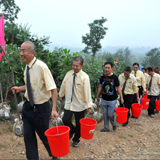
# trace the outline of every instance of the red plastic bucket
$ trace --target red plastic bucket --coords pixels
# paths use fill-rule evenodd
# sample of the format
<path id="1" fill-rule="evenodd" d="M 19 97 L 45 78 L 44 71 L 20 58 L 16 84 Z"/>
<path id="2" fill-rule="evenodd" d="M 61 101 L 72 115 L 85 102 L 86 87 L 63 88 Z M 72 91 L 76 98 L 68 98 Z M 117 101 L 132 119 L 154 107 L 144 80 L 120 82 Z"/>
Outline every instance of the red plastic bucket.
<path id="1" fill-rule="evenodd" d="M 84 139 L 92 139 L 94 134 L 95 128 L 96 124 L 97 126 L 97 121 L 93 119 L 89 118 L 83 118 L 81 119 L 80 120 L 81 133 L 81 137 Z"/>
<path id="2" fill-rule="evenodd" d="M 148 109 L 149 105 L 150 99 L 145 98 L 141 98 L 141 104 L 143 107 L 143 109 Z"/>
<path id="3" fill-rule="evenodd" d="M 117 116 L 117 122 L 120 123 L 126 123 L 127 122 L 127 118 L 129 109 L 122 107 L 118 108 L 115 109 Z"/>
<path id="4" fill-rule="evenodd" d="M 156 110 L 159 111 L 160 111 L 160 100 L 156 100 Z"/>
<path id="5" fill-rule="evenodd" d="M 70 149 L 69 134 L 70 128 L 67 126 L 58 126 L 51 128 L 45 131 L 45 134 L 48 140 L 51 151 L 53 156 L 57 157 L 61 157 L 67 155 L 70 151 Z"/>
<path id="6" fill-rule="evenodd" d="M 144 90 L 143 93 L 143 98 L 148 98 L 148 94 L 146 93 L 144 96 Z"/>
<path id="7" fill-rule="evenodd" d="M 132 115 L 135 117 L 140 117 L 141 113 L 141 111 L 143 107 L 141 104 L 135 103 L 133 104 L 132 105 Z"/>

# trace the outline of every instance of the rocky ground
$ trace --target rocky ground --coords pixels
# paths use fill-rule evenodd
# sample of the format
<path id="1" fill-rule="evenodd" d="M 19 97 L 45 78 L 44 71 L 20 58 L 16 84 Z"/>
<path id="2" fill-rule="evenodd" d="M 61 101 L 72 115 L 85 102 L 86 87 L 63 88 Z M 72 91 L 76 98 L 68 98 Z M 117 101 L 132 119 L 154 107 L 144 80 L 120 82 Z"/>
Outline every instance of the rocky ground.
<path id="1" fill-rule="evenodd" d="M 160 159 L 160 113 L 156 114 L 154 118 L 147 117 L 147 110 L 142 110 L 141 116 L 137 119 L 130 118 L 128 126 L 124 127 L 121 124 L 117 123 L 117 130 L 113 132 L 112 127 L 110 132 L 101 133 L 100 131 L 103 127 L 103 121 L 97 124 L 93 139 L 87 140 L 81 138 L 81 142 L 77 148 L 72 148 L 72 141 L 70 141 L 70 153 L 65 156 L 59 159 Z M 23 137 L 19 137 L 15 136 L 12 130 L 12 127 L 14 123 L 13 119 L 4 121 L 0 121 L 0 159 L 26 159 L 25 152 L 25 148 L 23 140 Z M 38 138 L 39 153 L 40 159 L 52 159 L 48 155 L 42 143 Z M 50 127 L 53 127 L 52 123 Z"/>

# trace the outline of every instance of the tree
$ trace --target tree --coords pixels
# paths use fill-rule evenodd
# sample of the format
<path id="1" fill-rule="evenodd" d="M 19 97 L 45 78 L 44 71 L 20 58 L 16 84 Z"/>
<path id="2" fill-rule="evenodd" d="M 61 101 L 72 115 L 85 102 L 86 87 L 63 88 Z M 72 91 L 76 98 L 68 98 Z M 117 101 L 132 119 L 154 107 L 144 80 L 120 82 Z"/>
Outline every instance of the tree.
<path id="1" fill-rule="evenodd" d="M 5 25 L 5 38 L 6 44 L 11 44 L 12 42 L 12 45 L 16 44 L 18 48 L 19 47 L 20 47 L 21 44 L 25 41 L 29 40 L 30 36 L 31 36 L 30 33 L 30 27 L 29 27 L 26 25 L 23 26 L 21 23 L 20 25 L 13 23 L 15 22 L 9 23 L 11 22 L 6 22 Z"/>
<path id="2" fill-rule="evenodd" d="M 160 49 L 158 48 L 153 48 L 155 49 L 151 49 L 148 53 L 147 51 L 146 56 L 143 62 L 142 63 L 142 64 L 145 68 L 150 66 L 154 68 L 154 67 L 159 66 L 160 66 Z"/>
<path id="3" fill-rule="evenodd" d="M 85 54 L 86 53 L 91 53 L 92 51 L 93 55 L 91 56 L 95 56 L 97 51 L 99 51 L 101 48 L 102 47 L 100 43 L 100 40 L 104 38 L 105 33 L 106 35 L 106 30 L 109 29 L 103 26 L 103 25 L 107 20 L 107 19 L 103 17 L 100 19 L 94 20 L 93 23 L 90 23 L 88 24 L 90 28 L 90 33 L 86 33 L 86 35 L 84 36 L 82 36 L 82 43 L 85 43 L 86 45 L 85 49 L 83 50 Z"/>
<path id="4" fill-rule="evenodd" d="M 16 5 L 14 0 L 1 0 L 0 3 L 0 9 L 2 12 L 3 14 L 4 12 L 4 17 L 6 21 L 13 22 L 16 18 L 17 20 L 17 15 L 20 10 L 20 8 Z M 2 15 L 1 13 L 0 16 Z"/>

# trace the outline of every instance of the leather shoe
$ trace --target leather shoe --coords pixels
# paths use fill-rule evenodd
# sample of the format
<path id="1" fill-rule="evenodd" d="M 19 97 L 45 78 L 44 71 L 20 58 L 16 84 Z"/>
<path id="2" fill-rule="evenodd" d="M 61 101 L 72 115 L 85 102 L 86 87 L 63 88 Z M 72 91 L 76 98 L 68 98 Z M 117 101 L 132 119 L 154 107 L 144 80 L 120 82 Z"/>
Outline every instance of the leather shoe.
<path id="1" fill-rule="evenodd" d="M 132 114 L 131 118 L 139 119 L 137 118 L 139 117 L 134 117 Z"/>
<path id="2" fill-rule="evenodd" d="M 122 126 L 124 127 L 128 125 L 128 121 L 127 123 L 123 123 Z"/>
<path id="3" fill-rule="evenodd" d="M 52 160 L 59 160 L 59 158 L 58 157 L 54 157 L 53 155 Z"/>
<path id="4" fill-rule="evenodd" d="M 155 110 L 154 113 L 159 113 L 159 111 Z"/>
<path id="5" fill-rule="evenodd" d="M 111 130 L 105 129 L 104 128 L 99 131 L 101 132 L 109 132 Z"/>
<path id="6" fill-rule="evenodd" d="M 117 128 L 117 126 L 115 124 L 113 127 L 113 130 L 116 130 Z"/>

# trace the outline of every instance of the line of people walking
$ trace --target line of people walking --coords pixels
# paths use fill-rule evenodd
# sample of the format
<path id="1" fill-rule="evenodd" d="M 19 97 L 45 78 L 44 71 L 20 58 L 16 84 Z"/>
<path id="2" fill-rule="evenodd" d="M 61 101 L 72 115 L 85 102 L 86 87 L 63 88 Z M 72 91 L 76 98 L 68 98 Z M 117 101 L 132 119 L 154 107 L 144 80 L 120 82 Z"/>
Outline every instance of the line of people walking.
<path id="1" fill-rule="evenodd" d="M 59 159 L 53 156 L 50 149 L 47 139 L 44 133 L 49 127 L 50 110 L 50 106 L 49 99 L 52 98 L 53 105 L 51 115 L 53 119 L 57 119 L 59 115 L 56 110 L 56 104 L 58 95 L 56 85 L 50 71 L 45 63 L 35 58 L 35 46 L 31 41 L 26 41 L 21 45 L 20 52 L 20 56 L 22 60 L 26 65 L 24 73 L 24 80 L 25 84 L 22 86 L 15 86 L 11 88 L 13 93 L 17 93 L 21 91 L 25 91 L 26 102 L 25 102 L 23 107 L 22 116 L 24 132 L 24 140 L 26 149 L 26 153 L 27 159 L 39 159 L 37 142 L 36 133 L 38 134 L 50 156 L 55 160 Z M 148 74 L 139 71 L 139 64 L 134 62 L 133 67 L 133 72 L 131 72 L 131 68 L 127 66 L 124 69 L 124 73 L 120 74 L 119 77 L 112 72 L 113 64 L 112 62 L 106 62 L 104 65 L 104 74 L 100 78 L 99 85 L 96 97 L 98 102 L 102 93 L 101 102 L 103 111 L 104 123 L 104 128 L 99 131 L 104 132 L 110 132 L 109 124 L 109 120 L 113 130 L 116 130 L 116 123 L 114 115 L 115 107 L 117 101 L 118 93 L 120 96 L 120 106 L 123 107 L 124 106 L 129 109 L 128 114 L 127 122 L 122 126 L 126 126 L 128 124 L 131 113 L 130 112 L 132 103 L 138 103 L 140 97 L 144 94 L 148 93 L 148 97 L 150 100 L 148 112 L 148 116 L 154 117 L 155 111 L 155 100 L 159 97 L 160 77 L 157 73 L 153 72 L 152 68 L 150 67 L 147 68 Z M 92 101 L 91 94 L 90 80 L 88 75 L 82 70 L 83 66 L 83 58 L 78 56 L 73 59 L 72 70 L 67 73 L 66 74 L 61 85 L 59 93 L 59 99 L 62 103 L 64 97 L 65 97 L 65 101 L 63 121 L 64 125 L 70 126 L 70 139 L 73 138 L 72 147 L 78 147 L 80 140 L 80 124 L 79 120 L 85 116 L 86 109 L 89 115 L 91 112 L 91 108 L 93 105 Z M 72 122 L 72 115 L 74 115 L 76 125 L 74 126 Z M 149 90 L 146 93 L 146 87 Z"/>

